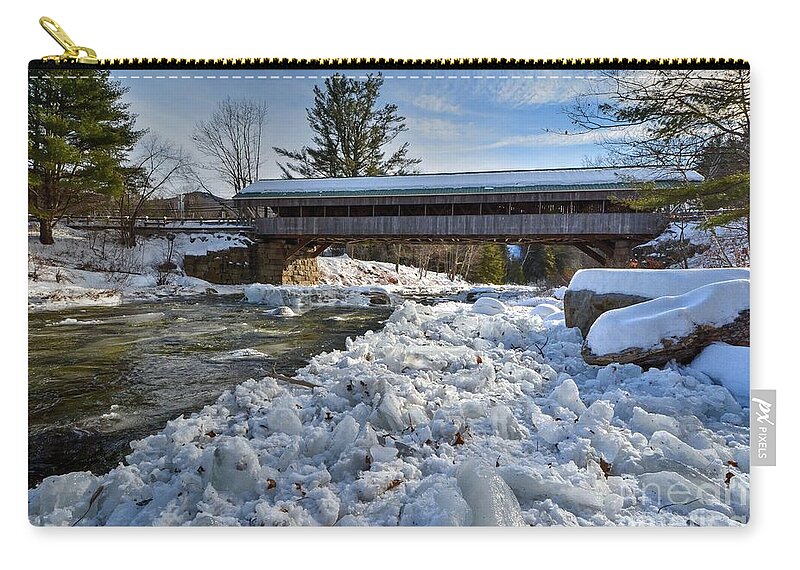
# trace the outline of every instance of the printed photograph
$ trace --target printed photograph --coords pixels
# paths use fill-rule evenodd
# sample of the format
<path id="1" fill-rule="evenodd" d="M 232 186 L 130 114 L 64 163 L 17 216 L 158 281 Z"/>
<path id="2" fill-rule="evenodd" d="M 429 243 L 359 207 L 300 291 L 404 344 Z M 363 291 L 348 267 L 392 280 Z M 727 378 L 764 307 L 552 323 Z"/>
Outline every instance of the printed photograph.
<path id="1" fill-rule="evenodd" d="M 423 66 L 360 68 L 302 65 L 279 68 L 106 65 L 63 67 L 38 61 L 28 67 L 28 519 L 33 526 L 742 526 L 750 517 L 750 77 L 748 64 L 582 68 Z"/>

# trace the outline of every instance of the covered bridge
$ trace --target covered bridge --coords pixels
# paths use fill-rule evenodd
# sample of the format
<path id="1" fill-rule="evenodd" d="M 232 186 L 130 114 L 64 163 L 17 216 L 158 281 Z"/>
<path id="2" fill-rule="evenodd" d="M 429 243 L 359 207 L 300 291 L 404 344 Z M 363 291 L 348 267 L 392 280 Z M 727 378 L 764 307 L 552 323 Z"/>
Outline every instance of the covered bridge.
<path id="1" fill-rule="evenodd" d="M 253 219 L 256 234 L 261 241 L 279 241 L 286 245 L 289 258 L 315 256 L 332 243 L 374 240 L 417 242 L 447 242 L 558 243 L 574 245 L 604 265 L 627 262 L 632 245 L 652 239 L 664 229 L 665 217 L 656 213 L 634 212 L 619 201 L 634 196 L 644 182 L 659 186 L 674 186 L 703 180 L 696 172 L 683 173 L 659 169 L 614 167 L 610 168 L 578 168 L 341 178 L 261 180 L 250 185 L 234 197 L 234 202 L 245 215 Z"/>

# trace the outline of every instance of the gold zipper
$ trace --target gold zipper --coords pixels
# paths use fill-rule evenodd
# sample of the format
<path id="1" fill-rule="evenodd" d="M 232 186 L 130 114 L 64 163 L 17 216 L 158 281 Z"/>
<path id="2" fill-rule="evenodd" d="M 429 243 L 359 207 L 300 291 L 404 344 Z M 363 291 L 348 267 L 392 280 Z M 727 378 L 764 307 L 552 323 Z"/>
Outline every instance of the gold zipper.
<path id="1" fill-rule="evenodd" d="M 76 45 L 58 23 L 48 17 L 42 17 L 39 21 L 40 24 L 55 41 L 64 49 L 64 53 L 60 55 L 56 55 L 46 56 L 41 59 L 44 61 L 53 61 L 61 63 L 70 63 L 95 64 L 99 63 L 96 53 L 93 49 Z"/>
<path id="2" fill-rule="evenodd" d="M 64 50 L 63 54 L 43 57 L 40 61 L 46 64 L 58 66 L 78 64 L 96 65 L 102 68 L 206 68 L 271 68 L 294 69 L 329 68 L 354 69 L 410 68 L 448 69 L 485 68 L 520 69 L 680 69 L 692 68 L 713 69 L 732 68 L 736 69 L 749 68 L 747 60 L 728 58 L 662 58 L 658 59 L 618 58 L 536 59 L 490 58 L 421 59 L 349 58 L 313 59 L 261 58 L 178 59 L 174 58 L 129 58 L 99 59 L 93 49 L 76 45 L 55 21 L 47 17 L 43 17 L 38 21 L 48 33 Z M 32 61 L 30 67 L 39 67 L 38 62 Z"/>

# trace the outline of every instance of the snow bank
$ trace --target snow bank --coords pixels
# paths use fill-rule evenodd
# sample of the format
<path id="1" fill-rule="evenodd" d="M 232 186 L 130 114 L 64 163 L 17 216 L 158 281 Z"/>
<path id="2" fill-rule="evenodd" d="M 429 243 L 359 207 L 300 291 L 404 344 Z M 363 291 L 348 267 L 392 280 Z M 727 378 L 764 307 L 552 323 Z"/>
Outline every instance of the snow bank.
<path id="1" fill-rule="evenodd" d="M 601 355 L 617 353 L 633 347 L 645 349 L 660 346 L 663 339 L 675 339 L 687 336 L 699 325 L 719 326 L 733 322 L 742 311 L 749 310 L 749 280 L 738 279 L 708 284 L 681 295 L 660 297 L 649 301 L 603 313 L 592 326 L 586 338 L 587 345 L 595 355 Z M 661 274 L 665 272 L 654 270 Z"/>
<path id="2" fill-rule="evenodd" d="M 705 348 L 691 363 L 689 367 L 706 375 L 726 387 L 742 406 L 747 406 L 749 401 L 750 387 L 750 347 L 732 346 L 725 343 L 713 343 Z"/>
<path id="3" fill-rule="evenodd" d="M 317 261 L 322 277 L 321 284 L 349 286 L 358 285 L 374 285 L 393 286 L 404 289 L 451 290 L 461 289 L 467 286 L 467 282 L 463 280 L 460 276 L 453 279 L 443 273 L 428 271 L 421 273 L 418 268 L 402 265 L 396 266 L 391 263 L 354 259 L 345 255 L 334 257 L 318 257 Z"/>
<path id="4" fill-rule="evenodd" d="M 128 301 L 151 301 L 164 297 L 191 296 L 210 293 L 241 294 L 245 285 L 219 285 L 181 274 L 185 255 L 201 255 L 232 248 L 245 248 L 252 242 L 246 236 L 226 233 L 191 234 L 175 233 L 172 243 L 162 236 L 141 237 L 134 248 L 122 248 L 114 231 L 88 232 L 57 226 L 54 246 L 44 246 L 29 238 L 29 277 L 28 286 L 29 308 L 44 309 L 83 305 L 118 304 Z M 309 288 L 295 293 L 271 293 L 283 296 L 256 302 L 276 306 L 301 304 L 300 297 L 318 298 L 320 303 L 331 302 L 359 306 L 367 305 L 370 291 L 383 295 L 396 292 L 411 294 L 449 293 L 463 289 L 468 285 L 461 277 L 451 280 L 447 275 L 430 271 L 420 274 L 419 269 L 401 265 L 396 272 L 394 264 L 352 259 L 347 256 L 318 258 L 322 279 L 318 295 Z M 167 261 L 177 266 L 177 270 L 165 275 L 157 268 Z"/>
<path id="5" fill-rule="evenodd" d="M 558 323 L 547 323 L 528 306 L 512 306 L 491 316 L 474 311 L 471 304 L 449 302 L 430 307 L 408 302 L 397 308 L 383 330 L 347 341 L 345 349 L 317 355 L 296 376 L 317 388 L 305 388 L 271 378 L 246 381 L 190 417 L 176 418 L 157 434 L 133 443 L 127 463 L 102 476 L 79 472 L 50 478 L 29 492 L 29 521 L 40 525 L 138 525 L 465 525 L 472 524 L 581 525 L 644 525 L 731 524 L 748 518 L 749 476 L 746 462 L 749 440 L 746 414 L 725 388 L 701 374 L 685 375 L 679 370 L 644 370 L 634 365 L 587 366 L 580 356 L 581 334 Z M 675 483 L 687 494 L 678 506 L 671 493 Z"/>
<path id="6" fill-rule="evenodd" d="M 671 222 L 657 238 L 634 248 L 634 254 L 637 258 L 652 259 L 664 263 L 671 263 L 673 267 L 683 267 L 684 256 L 688 268 L 728 267 L 732 265 L 744 268 L 750 264 L 749 246 L 749 229 L 746 220 L 736 220 L 723 227 L 718 227 L 711 230 L 702 229 L 699 222 Z"/>
<path id="7" fill-rule="evenodd" d="M 55 244 L 48 246 L 41 245 L 36 238 L 29 237 L 28 290 L 29 309 L 51 309 L 69 306 L 118 304 L 129 301 L 150 301 L 164 297 L 193 296 L 208 293 L 230 294 L 241 293 L 242 286 L 219 285 L 183 275 L 178 272 L 165 275 L 159 273 L 158 266 L 168 260 L 181 268 L 185 253 L 198 255 L 233 247 L 246 247 L 251 241 L 245 237 L 233 234 L 176 234 L 172 243 L 160 235 L 138 240 L 136 247 L 128 248 L 120 246 L 117 232 L 109 231 L 88 232 L 57 226 L 55 230 Z"/>
<path id="8" fill-rule="evenodd" d="M 651 298 L 680 295 L 702 286 L 721 281 L 750 279 L 749 268 L 729 268 L 725 269 L 586 269 L 577 271 L 569 283 L 569 290 L 590 290 L 600 294 L 617 293 Z"/>

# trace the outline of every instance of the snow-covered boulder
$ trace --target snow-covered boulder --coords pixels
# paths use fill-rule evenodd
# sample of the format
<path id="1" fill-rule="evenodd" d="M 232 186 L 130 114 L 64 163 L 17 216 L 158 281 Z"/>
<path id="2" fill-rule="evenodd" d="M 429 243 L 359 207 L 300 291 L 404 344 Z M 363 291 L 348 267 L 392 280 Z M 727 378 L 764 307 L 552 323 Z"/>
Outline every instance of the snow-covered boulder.
<path id="1" fill-rule="evenodd" d="M 749 268 L 668 270 L 638 269 L 581 269 L 574 275 L 564 296 L 565 323 L 569 327 L 579 327 L 585 338 L 592 325 L 599 316 L 608 311 L 629 306 L 659 297 L 680 295 L 707 284 L 728 280 L 749 279 Z"/>
<path id="2" fill-rule="evenodd" d="M 705 285 L 680 295 L 661 297 L 635 305 L 606 312 L 592 325 L 581 350 L 586 363 L 602 365 L 614 363 L 635 363 L 641 366 L 660 366 L 674 359 L 680 362 L 686 362 L 697 356 L 704 347 L 718 341 L 740 346 L 749 346 L 749 280 L 738 279 Z"/>
<path id="3" fill-rule="evenodd" d="M 612 310 L 626 307 L 647 301 L 646 297 L 616 293 L 597 293 L 590 290 L 567 290 L 564 297 L 564 313 L 566 327 L 576 327 L 580 329 L 583 336 L 586 337 L 592 325 L 600 315 Z"/>
<path id="4" fill-rule="evenodd" d="M 693 360 L 689 366 L 725 386 L 742 406 L 747 406 L 749 401 L 750 385 L 750 348 L 746 346 L 733 346 L 723 343 L 713 343 L 703 349 L 701 353 Z"/>
<path id="5" fill-rule="evenodd" d="M 506 312 L 507 308 L 506 305 L 502 302 L 494 298 L 488 297 L 481 297 L 474 302 L 472 309 L 472 311 L 479 314 L 488 315 L 495 315 Z"/>

